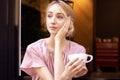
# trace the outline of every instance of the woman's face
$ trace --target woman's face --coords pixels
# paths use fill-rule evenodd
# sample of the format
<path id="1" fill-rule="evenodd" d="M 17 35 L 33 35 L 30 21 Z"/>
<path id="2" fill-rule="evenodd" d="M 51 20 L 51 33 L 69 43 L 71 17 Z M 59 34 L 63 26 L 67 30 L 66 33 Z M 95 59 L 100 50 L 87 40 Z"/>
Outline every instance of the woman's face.
<path id="1" fill-rule="evenodd" d="M 65 23 L 67 16 L 67 14 L 65 12 L 59 5 L 55 4 L 51 6 L 50 7 L 47 12 L 46 22 L 47 26 L 47 28 L 50 34 L 52 35 L 56 35 L 57 33 L 63 25 Z"/>

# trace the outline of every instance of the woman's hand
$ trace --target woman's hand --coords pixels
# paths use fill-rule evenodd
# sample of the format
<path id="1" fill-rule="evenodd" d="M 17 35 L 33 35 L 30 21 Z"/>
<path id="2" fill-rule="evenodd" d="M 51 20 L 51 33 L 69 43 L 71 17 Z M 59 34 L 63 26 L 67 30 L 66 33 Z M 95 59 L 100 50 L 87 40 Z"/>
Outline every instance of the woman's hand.
<path id="1" fill-rule="evenodd" d="M 64 24 L 58 32 L 55 37 L 55 41 L 61 41 L 65 38 L 69 28 L 71 23 L 71 19 L 72 18 L 68 17 L 65 22 Z"/>
<path id="2" fill-rule="evenodd" d="M 62 75 L 63 76 L 68 78 L 65 79 L 70 79 L 77 75 L 78 73 L 82 71 L 84 67 L 84 63 L 83 60 L 79 60 L 78 58 L 72 61 L 69 61 L 67 65 L 66 64 L 65 69 Z"/>

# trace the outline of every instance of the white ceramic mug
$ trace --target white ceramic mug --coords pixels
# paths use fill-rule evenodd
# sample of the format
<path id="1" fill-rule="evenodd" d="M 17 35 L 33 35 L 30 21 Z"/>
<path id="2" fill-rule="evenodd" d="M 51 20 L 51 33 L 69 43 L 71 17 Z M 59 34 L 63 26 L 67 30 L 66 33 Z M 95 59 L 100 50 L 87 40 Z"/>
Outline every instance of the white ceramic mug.
<path id="1" fill-rule="evenodd" d="M 82 59 L 83 59 L 84 62 L 87 63 L 91 62 L 93 60 L 93 56 L 85 53 L 76 53 L 68 55 L 68 59 L 71 61 L 77 58 Z M 88 60 L 88 58 L 89 58 L 89 59 Z"/>

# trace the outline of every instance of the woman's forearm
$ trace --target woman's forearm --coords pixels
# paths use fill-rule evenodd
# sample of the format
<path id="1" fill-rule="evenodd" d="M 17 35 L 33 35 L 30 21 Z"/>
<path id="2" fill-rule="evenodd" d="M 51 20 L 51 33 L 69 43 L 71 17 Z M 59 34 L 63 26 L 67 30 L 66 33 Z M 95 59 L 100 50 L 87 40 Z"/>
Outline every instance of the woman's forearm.
<path id="1" fill-rule="evenodd" d="M 64 64 L 64 57 L 62 53 L 62 50 L 59 45 L 60 44 L 56 44 L 55 47 L 54 60 L 54 79 L 56 80 L 60 79 L 62 74 L 64 70 L 65 65 Z"/>

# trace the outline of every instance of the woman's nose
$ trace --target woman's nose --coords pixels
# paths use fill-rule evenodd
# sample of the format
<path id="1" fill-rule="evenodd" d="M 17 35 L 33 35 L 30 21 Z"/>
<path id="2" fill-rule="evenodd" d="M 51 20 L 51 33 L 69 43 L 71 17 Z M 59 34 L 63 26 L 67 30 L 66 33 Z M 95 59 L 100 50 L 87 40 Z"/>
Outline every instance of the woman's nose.
<path id="1" fill-rule="evenodd" d="M 55 17 L 52 17 L 51 19 L 51 23 L 55 23 L 56 22 Z"/>

